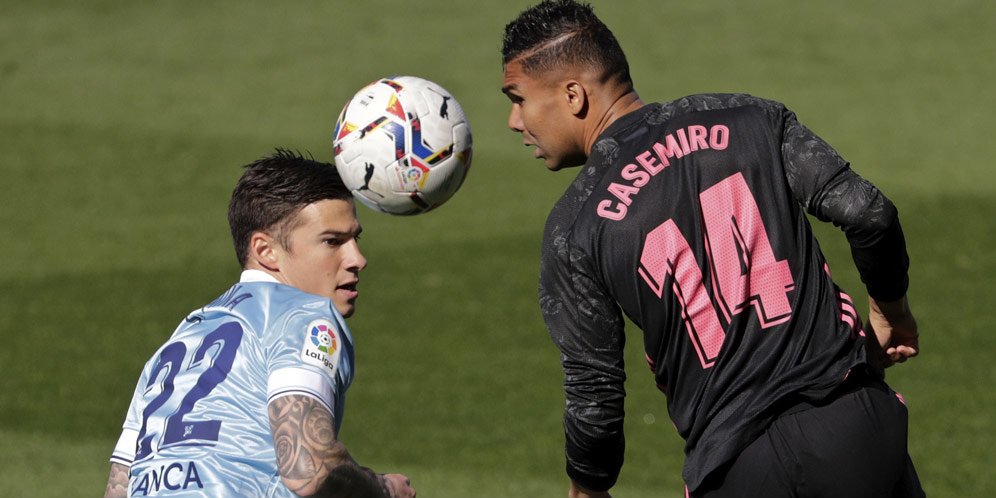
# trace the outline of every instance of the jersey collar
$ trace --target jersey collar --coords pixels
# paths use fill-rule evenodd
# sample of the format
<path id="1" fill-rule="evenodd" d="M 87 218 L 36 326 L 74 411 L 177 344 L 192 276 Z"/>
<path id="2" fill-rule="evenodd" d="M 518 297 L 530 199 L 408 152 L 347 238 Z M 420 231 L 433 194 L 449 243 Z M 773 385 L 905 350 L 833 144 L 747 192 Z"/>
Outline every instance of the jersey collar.
<path id="1" fill-rule="evenodd" d="M 247 282 L 265 282 L 280 283 L 277 279 L 271 275 L 261 270 L 252 269 L 248 269 L 241 272 L 240 282 L 244 283 Z"/>

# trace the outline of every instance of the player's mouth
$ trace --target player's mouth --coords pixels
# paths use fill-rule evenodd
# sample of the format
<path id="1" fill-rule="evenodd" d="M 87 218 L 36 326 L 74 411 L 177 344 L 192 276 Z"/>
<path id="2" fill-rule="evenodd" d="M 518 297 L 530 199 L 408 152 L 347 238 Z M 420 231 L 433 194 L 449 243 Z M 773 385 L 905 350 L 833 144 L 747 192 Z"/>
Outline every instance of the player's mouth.
<path id="1" fill-rule="evenodd" d="M 533 154 L 535 158 L 544 158 L 541 148 L 537 144 L 525 141 L 523 141 L 523 145 L 527 147 L 534 147 Z"/>
<path id="2" fill-rule="evenodd" d="M 353 281 L 338 285 L 336 288 L 336 292 L 341 294 L 345 297 L 350 300 L 355 299 L 358 295 L 358 291 L 357 287 L 358 281 Z"/>

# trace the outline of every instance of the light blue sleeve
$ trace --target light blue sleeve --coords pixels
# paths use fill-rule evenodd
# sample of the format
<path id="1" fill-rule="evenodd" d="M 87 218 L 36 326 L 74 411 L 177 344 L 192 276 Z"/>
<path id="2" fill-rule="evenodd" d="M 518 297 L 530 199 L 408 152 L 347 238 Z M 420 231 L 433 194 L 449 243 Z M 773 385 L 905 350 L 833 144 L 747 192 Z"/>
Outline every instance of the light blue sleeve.
<path id="1" fill-rule="evenodd" d="M 334 415 L 337 432 L 343 416 L 345 392 L 352 380 L 353 362 L 353 351 L 351 335 L 341 315 L 331 306 L 331 302 L 325 301 L 326 306 L 303 306 L 299 303 L 283 313 L 269 326 L 264 343 L 268 373 L 267 386 L 268 403 L 280 397 L 293 394 L 310 396 L 318 400 Z"/>
<path id="2" fill-rule="evenodd" d="M 110 462 L 130 467 L 134 459 L 138 436 L 142 422 L 142 414 L 139 407 L 144 391 L 143 387 L 148 383 L 149 367 L 148 362 L 144 367 L 133 394 L 123 426 L 121 433 L 110 458 Z"/>

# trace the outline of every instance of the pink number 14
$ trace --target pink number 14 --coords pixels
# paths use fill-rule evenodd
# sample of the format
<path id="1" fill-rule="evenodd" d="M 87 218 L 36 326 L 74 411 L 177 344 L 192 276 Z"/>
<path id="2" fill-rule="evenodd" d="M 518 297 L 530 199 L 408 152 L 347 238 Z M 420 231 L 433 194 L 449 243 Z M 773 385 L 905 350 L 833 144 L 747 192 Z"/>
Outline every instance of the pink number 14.
<path id="1" fill-rule="evenodd" d="M 702 273 L 689 244 L 673 220 L 669 219 L 650 232 L 645 239 L 638 273 L 658 297 L 662 297 L 666 278 L 673 275 L 674 282 L 672 288 L 680 304 L 684 323 L 704 369 L 713 366 L 725 340 L 725 329 L 720 320 L 719 311 L 727 324 L 733 316 L 753 306 L 762 328 L 768 328 L 786 321 L 791 317 L 791 308 L 787 295 L 794 287 L 794 281 L 787 261 L 775 259 L 759 209 L 741 173 L 736 173 L 699 194 L 706 230 L 705 242 L 713 284 L 712 295 L 706 290 Z"/>

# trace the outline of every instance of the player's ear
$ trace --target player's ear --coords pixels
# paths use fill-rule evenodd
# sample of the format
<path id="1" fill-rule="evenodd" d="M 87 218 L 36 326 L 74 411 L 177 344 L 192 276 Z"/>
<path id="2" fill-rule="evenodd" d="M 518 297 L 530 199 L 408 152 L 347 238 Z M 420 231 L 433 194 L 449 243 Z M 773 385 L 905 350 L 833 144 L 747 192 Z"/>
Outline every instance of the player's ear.
<path id="1" fill-rule="evenodd" d="M 280 249 L 279 242 L 265 232 L 257 231 L 252 234 L 249 241 L 249 245 L 248 258 L 264 268 L 274 271 L 279 271 L 280 263 Z"/>
<path id="2" fill-rule="evenodd" d="M 569 80 L 564 85 L 564 98 L 566 99 L 568 107 L 572 113 L 577 116 L 581 115 L 586 111 L 588 103 L 587 100 L 588 98 L 587 91 L 581 82 L 574 80 Z"/>

